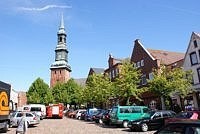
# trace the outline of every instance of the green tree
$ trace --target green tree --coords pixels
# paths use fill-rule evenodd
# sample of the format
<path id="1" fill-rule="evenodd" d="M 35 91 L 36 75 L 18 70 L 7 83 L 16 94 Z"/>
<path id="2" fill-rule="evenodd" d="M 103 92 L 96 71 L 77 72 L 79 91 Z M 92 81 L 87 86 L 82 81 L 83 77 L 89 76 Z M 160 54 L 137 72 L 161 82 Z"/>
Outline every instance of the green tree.
<path id="1" fill-rule="evenodd" d="M 32 84 L 29 89 L 27 93 L 28 104 L 29 103 L 36 103 L 47 104 L 52 101 L 52 97 L 48 84 L 45 83 L 41 78 L 37 78 Z"/>
<path id="2" fill-rule="evenodd" d="M 164 66 L 161 66 L 160 70 L 156 71 L 154 71 L 154 75 L 153 79 L 148 81 L 148 89 L 156 94 L 161 97 L 162 109 L 166 109 L 165 100 L 166 102 L 165 98 L 169 98 L 173 93 L 180 93 L 178 94 L 182 97 L 185 97 L 187 94 L 191 92 L 190 86 L 191 87 L 190 79 L 189 79 L 185 76 L 188 76 L 192 73 L 187 71 L 187 72 L 182 70 L 181 68 L 177 68 L 170 70 Z"/>
<path id="3" fill-rule="evenodd" d="M 113 86 L 112 87 L 112 83 L 109 79 L 108 76 L 105 75 L 105 76 L 101 74 L 93 74 L 88 77 L 88 80 L 86 84 L 86 87 L 83 94 L 84 94 L 84 97 L 87 102 L 92 103 L 96 106 L 98 106 L 102 107 L 104 103 L 108 101 L 108 100 L 111 95 L 112 88 Z"/>
<path id="4" fill-rule="evenodd" d="M 119 74 L 117 78 L 116 78 L 114 82 L 115 84 L 115 94 L 117 97 L 126 99 L 126 105 L 130 105 L 129 102 L 131 97 L 135 97 L 136 99 L 141 100 L 139 96 L 143 91 L 143 89 L 138 89 L 138 83 L 139 85 L 141 75 L 140 70 L 139 70 L 133 66 L 129 59 L 125 59 L 127 60 L 122 61 L 122 65 L 119 68 Z"/>
<path id="5" fill-rule="evenodd" d="M 52 93 L 54 97 L 54 101 L 57 103 L 63 103 L 67 104 L 66 103 L 70 104 L 74 103 L 72 104 L 78 104 L 82 102 L 81 94 L 82 94 L 81 92 L 82 90 L 80 86 L 73 80 L 75 79 L 71 79 L 69 80 L 65 83 L 58 83 L 53 87 L 52 92 Z"/>
<path id="6" fill-rule="evenodd" d="M 74 80 L 75 79 L 71 79 L 65 84 L 64 88 L 65 86 L 65 89 L 67 92 L 69 99 L 68 98 L 68 103 L 73 103 L 77 104 L 81 102 L 81 97 L 80 99 L 81 95 L 81 90 L 82 92 L 81 86 L 78 85 Z"/>
<path id="7" fill-rule="evenodd" d="M 55 83 L 57 84 L 52 88 L 52 93 L 54 100 L 55 103 L 64 103 L 66 100 L 67 99 L 63 97 L 67 97 L 68 96 L 66 91 L 65 93 L 65 88 L 64 84 L 57 82 L 59 83 Z"/>

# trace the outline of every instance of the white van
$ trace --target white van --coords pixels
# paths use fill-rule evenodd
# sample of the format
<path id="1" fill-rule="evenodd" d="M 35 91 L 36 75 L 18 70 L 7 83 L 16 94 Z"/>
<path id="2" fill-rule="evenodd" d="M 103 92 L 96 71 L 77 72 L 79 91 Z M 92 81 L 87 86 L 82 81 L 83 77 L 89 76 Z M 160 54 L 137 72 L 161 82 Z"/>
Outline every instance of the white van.
<path id="1" fill-rule="evenodd" d="M 45 118 L 46 118 L 46 109 L 45 105 L 41 104 L 31 104 L 23 106 L 23 111 L 35 112 L 38 116 L 39 115 L 41 120 Z"/>

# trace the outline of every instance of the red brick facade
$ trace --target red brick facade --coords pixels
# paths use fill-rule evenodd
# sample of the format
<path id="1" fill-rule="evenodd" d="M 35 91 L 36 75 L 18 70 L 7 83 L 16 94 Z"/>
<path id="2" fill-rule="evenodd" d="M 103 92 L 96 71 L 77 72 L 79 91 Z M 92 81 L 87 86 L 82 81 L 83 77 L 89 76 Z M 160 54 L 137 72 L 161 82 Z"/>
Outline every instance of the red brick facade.
<path id="1" fill-rule="evenodd" d="M 145 49 L 138 39 L 135 41 L 134 47 L 132 52 L 131 61 L 136 67 L 140 68 L 142 75 L 143 79 L 151 79 L 150 76 L 154 69 L 159 69 L 161 65 L 165 65 L 166 66 L 170 69 L 177 67 L 181 67 L 183 64 L 183 62 L 184 54 L 182 53 L 171 52 L 160 50 Z M 141 97 L 143 101 L 144 105 L 146 105 L 150 107 L 158 108 L 159 110 L 160 104 L 160 97 L 150 92 L 146 92 L 142 94 Z M 142 83 L 141 81 L 140 85 L 141 87 L 146 85 L 148 83 Z"/>
<path id="2" fill-rule="evenodd" d="M 63 68 L 59 68 L 55 69 L 51 69 L 51 74 L 50 87 L 52 87 L 58 82 L 63 83 L 67 82 L 70 78 L 70 73 L 67 69 Z"/>

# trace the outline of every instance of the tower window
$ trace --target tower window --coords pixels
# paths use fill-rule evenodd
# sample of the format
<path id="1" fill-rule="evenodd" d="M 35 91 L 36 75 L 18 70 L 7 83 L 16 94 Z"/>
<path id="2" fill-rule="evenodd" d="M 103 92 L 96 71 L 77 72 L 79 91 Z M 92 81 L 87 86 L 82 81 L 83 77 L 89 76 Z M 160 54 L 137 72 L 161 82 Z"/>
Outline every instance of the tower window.
<path id="1" fill-rule="evenodd" d="M 56 75 L 56 70 L 55 73 Z"/>
<path id="2" fill-rule="evenodd" d="M 62 42 L 62 37 L 61 38 L 60 36 L 59 41 Z"/>
<path id="3" fill-rule="evenodd" d="M 60 73 L 61 75 L 61 71 L 60 69 Z"/>

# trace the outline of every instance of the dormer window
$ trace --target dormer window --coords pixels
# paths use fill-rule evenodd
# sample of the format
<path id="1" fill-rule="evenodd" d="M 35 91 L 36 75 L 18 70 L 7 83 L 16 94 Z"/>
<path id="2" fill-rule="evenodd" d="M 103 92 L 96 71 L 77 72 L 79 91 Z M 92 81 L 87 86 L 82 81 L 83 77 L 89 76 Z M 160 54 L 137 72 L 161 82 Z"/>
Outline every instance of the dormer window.
<path id="1" fill-rule="evenodd" d="M 193 41 L 194 47 L 195 48 L 197 48 L 197 41 L 195 40 Z"/>

